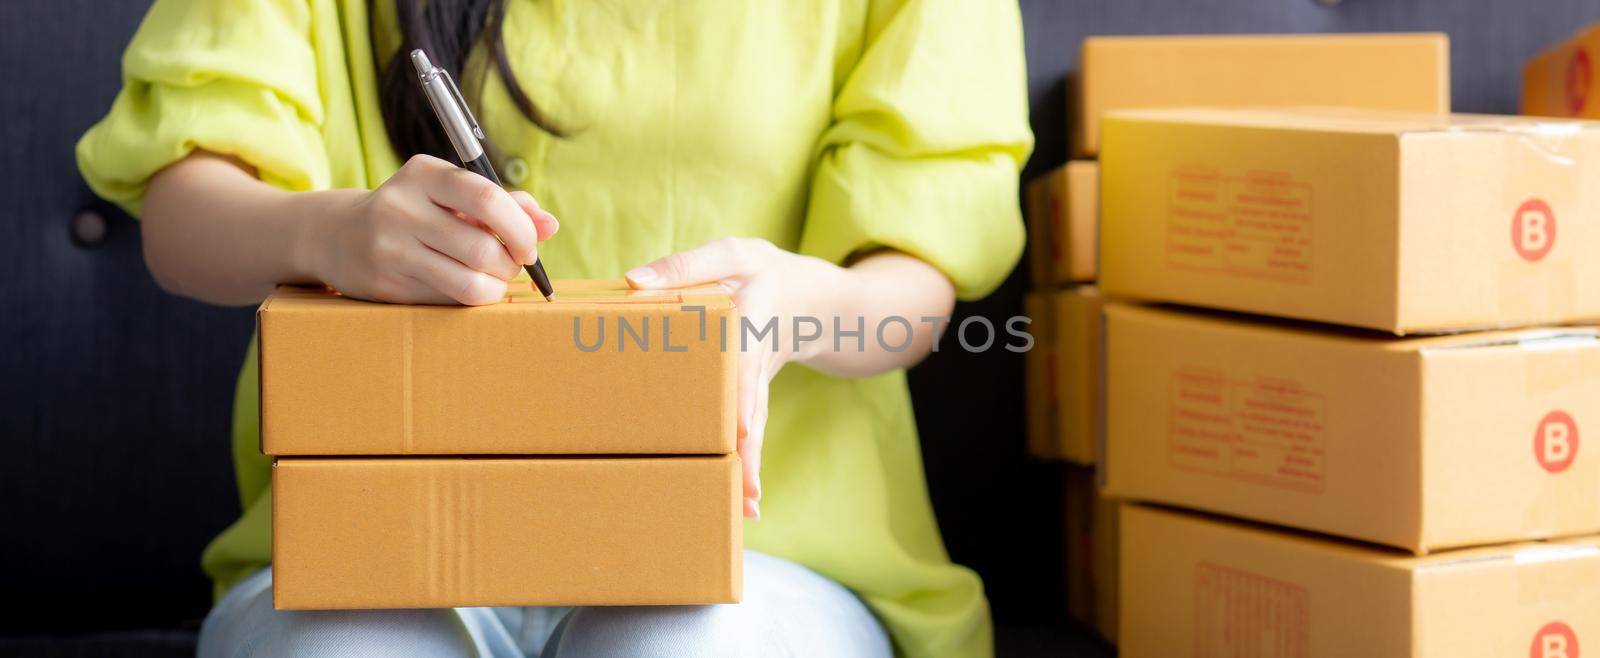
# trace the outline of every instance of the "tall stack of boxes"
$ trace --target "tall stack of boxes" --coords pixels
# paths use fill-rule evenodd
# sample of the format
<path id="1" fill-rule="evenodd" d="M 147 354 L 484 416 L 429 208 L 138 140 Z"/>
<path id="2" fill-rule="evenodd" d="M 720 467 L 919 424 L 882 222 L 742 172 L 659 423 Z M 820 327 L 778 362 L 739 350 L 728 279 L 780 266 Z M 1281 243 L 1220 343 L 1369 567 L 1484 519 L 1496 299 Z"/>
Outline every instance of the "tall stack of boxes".
<path id="1" fill-rule="evenodd" d="M 1577 656 L 1580 642 L 1600 635 L 1600 462 L 1583 446 L 1582 429 L 1600 417 L 1600 330 L 1600 264 L 1588 256 L 1600 253 L 1600 123 L 1332 108 L 1165 108 L 1117 110 L 1101 117 L 1101 289 L 1114 300 L 1105 306 L 1105 434 L 1100 466 L 1105 495 L 1132 502 L 1121 507 L 1119 648 L 1124 656 Z M 1395 58 L 1385 70 L 1414 71 L 1413 63 Z M 1444 79 L 1411 83 L 1441 90 Z"/>
<path id="2" fill-rule="evenodd" d="M 1377 34 L 1371 35 L 1299 35 L 1094 37 L 1084 41 L 1071 95 L 1075 159 L 1031 182 L 1026 193 L 1034 289 L 1025 300 L 1037 341 L 1028 358 L 1029 452 L 1038 458 L 1069 461 L 1066 473 L 1068 607 L 1073 619 L 1095 626 L 1113 644 L 1118 636 L 1118 494 L 1099 488 L 1093 468 L 1104 465 L 1108 366 L 1105 356 L 1105 295 L 1127 294 L 1125 290 L 1108 290 L 1100 281 L 1110 225 L 1118 220 L 1104 204 L 1103 168 L 1119 155 L 1102 137 L 1104 117 L 1130 109 L 1203 106 L 1271 108 L 1309 106 L 1433 114 L 1449 111 L 1448 42 L 1442 34 Z M 1166 200 L 1164 185 L 1143 188 L 1152 204 Z"/>
<path id="3" fill-rule="evenodd" d="M 618 282 L 558 282 L 556 301 L 547 303 L 531 289 L 517 289 L 501 304 L 472 308 L 384 305 L 347 299 L 324 289 L 282 287 L 259 308 L 262 452 L 273 457 L 273 602 L 278 609 L 414 608 L 516 605 L 694 604 L 738 601 L 742 587 L 742 483 L 734 448 L 735 352 L 720 349 L 719 327 L 738 326 L 730 298 L 718 289 L 634 293 Z"/>
<path id="4" fill-rule="evenodd" d="M 1025 356 L 1029 454 L 1038 459 L 1064 461 L 1064 554 L 1068 615 L 1076 622 L 1093 628 L 1108 641 L 1115 641 L 1115 588 L 1108 578 L 1115 555 L 1112 533 L 1103 531 L 1115 523 L 1115 505 L 1098 495 L 1093 479 L 1100 431 L 1101 321 L 1102 298 L 1096 288 L 1098 227 L 1098 162 L 1087 157 L 1076 159 L 1030 182 L 1026 191 L 1033 290 L 1025 296 L 1026 311 L 1036 346 Z"/>

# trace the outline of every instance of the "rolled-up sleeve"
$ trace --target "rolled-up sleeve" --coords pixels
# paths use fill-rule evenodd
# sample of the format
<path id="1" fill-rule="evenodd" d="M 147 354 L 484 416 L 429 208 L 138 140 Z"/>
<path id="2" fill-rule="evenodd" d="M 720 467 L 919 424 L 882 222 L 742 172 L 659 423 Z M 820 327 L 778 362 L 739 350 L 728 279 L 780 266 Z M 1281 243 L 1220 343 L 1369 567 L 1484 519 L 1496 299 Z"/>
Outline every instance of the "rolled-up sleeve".
<path id="1" fill-rule="evenodd" d="M 1027 119 L 1026 80 L 1020 17 L 1015 3 L 990 0 L 911 0 L 873 5 L 865 22 L 866 38 L 858 61 L 835 96 L 832 122 L 819 144 L 800 252 L 842 264 L 852 255 L 877 248 L 895 249 L 925 260 L 947 274 L 961 299 L 981 298 L 1000 284 L 1016 264 L 1025 240 L 1018 201 L 1018 174 L 1034 143 Z"/>
<path id="2" fill-rule="evenodd" d="M 261 180 L 292 191 L 329 187 L 329 164 L 321 130 L 324 117 L 317 76 L 318 66 L 310 37 L 311 11 L 304 0 L 157 0 L 128 47 L 122 62 L 124 85 L 107 115 L 81 138 L 75 151 L 80 170 L 94 192 L 138 216 L 150 176 L 198 148 L 234 156 L 256 167 Z"/>

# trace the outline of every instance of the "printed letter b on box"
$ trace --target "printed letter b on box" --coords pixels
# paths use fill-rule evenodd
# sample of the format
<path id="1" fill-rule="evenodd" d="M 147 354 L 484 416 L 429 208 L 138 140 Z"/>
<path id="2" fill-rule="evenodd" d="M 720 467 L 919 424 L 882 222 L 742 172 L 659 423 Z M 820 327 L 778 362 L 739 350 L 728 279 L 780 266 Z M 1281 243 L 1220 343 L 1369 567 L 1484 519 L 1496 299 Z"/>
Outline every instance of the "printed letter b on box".
<path id="1" fill-rule="evenodd" d="M 1549 205 L 1541 199 L 1532 198 L 1523 202 L 1517 209 L 1513 218 L 1512 233 L 1512 245 L 1521 258 L 1529 262 L 1539 262 L 1551 251 L 1556 239 L 1556 219 Z"/>
<path id="2" fill-rule="evenodd" d="M 1574 632 L 1568 625 L 1562 622 L 1551 622 L 1540 628 L 1534 637 L 1530 651 L 1530 658 L 1580 658 L 1578 641 Z"/>
<path id="3" fill-rule="evenodd" d="M 1569 414 L 1559 409 L 1548 413 L 1540 421 L 1536 429 L 1534 440 L 1535 457 L 1541 467 L 1551 473 L 1559 473 L 1569 468 L 1575 459 L 1579 446 L 1579 434 L 1577 425 Z"/>

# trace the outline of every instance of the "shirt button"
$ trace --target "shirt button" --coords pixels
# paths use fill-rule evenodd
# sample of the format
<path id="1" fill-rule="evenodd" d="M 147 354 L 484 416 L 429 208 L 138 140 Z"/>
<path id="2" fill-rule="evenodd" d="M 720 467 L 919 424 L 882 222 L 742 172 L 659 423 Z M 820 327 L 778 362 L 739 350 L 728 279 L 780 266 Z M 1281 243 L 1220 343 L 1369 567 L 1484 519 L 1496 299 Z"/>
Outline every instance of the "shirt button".
<path id="1" fill-rule="evenodd" d="M 514 186 L 520 186 L 527 178 L 529 174 L 529 168 L 527 162 L 521 158 L 514 157 L 505 162 L 504 172 L 507 182 Z"/>
<path id="2" fill-rule="evenodd" d="M 73 240 L 81 246 L 91 246 L 99 244 L 106 238 L 108 231 L 108 223 L 102 214 L 94 210 L 84 210 L 73 218 L 70 225 Z"/>

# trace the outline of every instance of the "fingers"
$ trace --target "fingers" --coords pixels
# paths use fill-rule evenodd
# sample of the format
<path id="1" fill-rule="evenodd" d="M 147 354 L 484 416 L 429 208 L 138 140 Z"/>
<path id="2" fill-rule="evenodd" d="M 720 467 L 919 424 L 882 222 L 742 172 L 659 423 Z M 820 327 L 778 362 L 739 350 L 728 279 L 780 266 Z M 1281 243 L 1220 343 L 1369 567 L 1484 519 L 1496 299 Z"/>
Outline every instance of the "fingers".
<path id="1" fill-rule="evenodd" d="M 518 275 L 522 268 L 511 256 L 506 247 L 490 233 L 475 222 L 463 219 L 450 212 L 439 210 L 436 218 L 422 223 L 417 229 L 417 238 L 423 245 L 455 260 L 471 269 L 507 281 Z"/>
<path id="2" fill-rule="evenodd" d="M 409 252 L 402 266 L 403 273 L 421 282 L 456 303 L 467 305 L 482 305 L 495 303 L 505 298 L 507 289 L 506 281 L 470 268 L 458 261 L 419 242 Z"/>
<path id="3" fill-rule="evenodd" d="M 764 391 L 761 395 L 762 401 L 758 406 L 755 420 L 752 425 L 750 433 L 743 439 L 740 453 L 744 487 L 744 505 L 745 515 L 749 518 L 759 519 L 761 515 L 759 505 L 762 495 L 760 476 L 766 419 L 765 392 L 768 386 L 764 381 L 759 387 Z"/>
<path id="4" fill-rule="evenodd" d="M 482 221 L 506 244 L 508 252 L 521 265 L 533 264 L 537 259 L 537 245 L 539 235 L 530 216 L 506 191 L 487 179 L 468 170 L 456 167 L 435 158 L 427 159 L 413 158 L 408 165 L 419 169 L 427 181 L 424 188 L 429 199 L 436 204 Z"/>
<path id="5" fill-rule="evenodd" d="M 740 377 L 739 413 L 740 423 L 738 446 L 741 461 L 745 517 L 760 519 L 759 501 L 761 497 L 760 471 L 767 413 L 768 392 L 770 379 L 759 356 L 753 355 L 742 362 Z"/>
<path id="6" fill-rule="evenodd" d="M 737 409 L 737 450 L 741 458 L 741 467 L 744 503 L 744 515 L 748 518 L 759 518 L 759 507 L 753 504 L 753 494 L 760 487 L 756 481 L 760 471 L 752 468 L 750 445 L 756 415 L 755 410 L 759 394 L 758 390 L 760 378 L 759 355 L 741 354 L 739 361 L 740 368 L 738 386 Z"/>
<path id="7" fill-rule="evenodd" d="M 559 222 L 555 216 L 541 207 L 530 193 L 519 190 L 511 193 L 512 198 L 533 221 L 540 242 L 547 240 L 559 230 Z"/>
<path id="8" fill-rule="evenodd" d="M 715 282 L 749 273 L 758 262 L 764 250 L 776 248 L 764 240 L 753 239 L 725 238 L 687 251 L 676 253 L 631 270 L 625 274 L 630 284 L 636 289 L 653 289 L 679 287 Z"/>
<path id="9" fill-rule="evenodd" d="M 344 295 L 389 303 L 422 305 L 455 305 L 456 301 L 417 279 L 404 275 L 396 275 L 386 282 L 380 284 L 371 291 L 341 291 Z"/>
<path id="10" fill-rule="evenodd" d="M 760 513 L 758 504 L 762 497 L 761 470 L 765 431 L 768 418 L 768 393 L 770 389 L 770 378 L 763 373 L 758 388 L 759 393 L 752 430 L 747 440 L 746 455 L 742 457 L 746 472 L 746 495 L 756 513 L 755 518 L 759 518 Z"/>
<path id="11" fill-rule="evenodd" d="M 759 354 L 742 353 L 739 359 L 740 372 L 739 373 L 737 405 L 737 437 L 742 440 L 750 433 L 753 424 L 758 393 L 757 386 L 759 379 Z"/>

